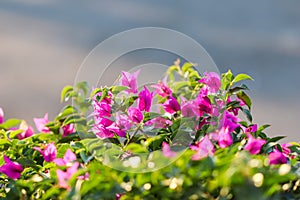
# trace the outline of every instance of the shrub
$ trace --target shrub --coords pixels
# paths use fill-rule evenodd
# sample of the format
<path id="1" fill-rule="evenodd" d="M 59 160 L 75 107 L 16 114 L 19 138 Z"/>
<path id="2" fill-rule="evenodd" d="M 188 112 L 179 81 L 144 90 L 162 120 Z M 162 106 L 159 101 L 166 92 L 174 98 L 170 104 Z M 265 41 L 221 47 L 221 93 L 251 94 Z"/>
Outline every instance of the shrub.
<path id="1" fill-rule="evenodd" d="M 50 122 L 47 114 L 41 118 L 35 118 L 36 132 L 22 120 L 14 119 L 4 120 L 4 111 L 0 108 L 0 182 L 1 186 L 0 197 L 4 199 L 207 199 L 300 199 L 299 143 L 280 144 L 278 141 L 284 137 L 269 138 L 264 131 L 269 125 L 258 126 L 252 123 L 251 107 L 252 103 L 250 98 L 246 93 L 248 87 L 240 82 L 253 79 L 245 74 L 234 75 L 229 71 L 221 76 L 214 72 L 208 72 L 200 75 L 189 62 L 182 66 L 171 66 L 168 70 L 165 79 L 154 85 L 146 86 L 140 89 L 137 86 L 137 78 L 139 71 L 133 73 L 122 72 L 119 86 L 103 87 L 97 88 L 90 92 L 85 82 L 78 83 L 74 86 L 66 86 L 62 91 L 61 100 L 71 102 Z"/>

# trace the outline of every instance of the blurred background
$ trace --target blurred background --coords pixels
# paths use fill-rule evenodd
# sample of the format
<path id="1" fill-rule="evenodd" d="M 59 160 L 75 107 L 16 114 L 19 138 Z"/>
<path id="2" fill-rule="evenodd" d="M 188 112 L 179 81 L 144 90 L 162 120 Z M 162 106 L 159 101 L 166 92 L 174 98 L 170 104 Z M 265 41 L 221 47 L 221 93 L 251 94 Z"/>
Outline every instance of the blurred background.
<path id="1" fill-rule="evenodd" d="M 137 0 L 133 1 L 83 1 L 69 0 L 65 1 L 53 0 L 29 0 L 25 1 L 9 0 L 1 0 L 0 5 L 0 107 L 4 108 L 6 119 L 11 117 L 25 119 L 33 126 L 32 117 L 41 117 L 48 111 L 50 120 L 57 115 L 62 106 L 59 99 L 61 89 L 66 85 L 72 85 L 78 69 L 86 56 L 98 43 L 117 33 L 133 28 L 148 26 L 170 28 L 186 34 L 202 44 L 222 72 L 232 69 L 233 73 L 247 73 L 256 80 L 248 84 L 251 90 L 249 94 L 253 99 L 253 110 L 254 122 L 261 124 L 272 124 L 267 133 L 274 135 L 288 135 L 285 141 L 300 141 L 299 119 L 300 115 L 300 81 L 299 77 L 300 67 L 300 1 L 292 0 L 287 2 L 277 0 L 261 1 L 257 0 L 249 1 L 175 1 L 168 0 L 164 1 L 154 0 L 146 2 Z M 162 59 L 157 52 L 145 52 L 141 55 L 137 55 L 138 62 L 132 57 L 117 63 L 127 66 L 152 62 L 160 62 L 171 65 L 175 59 L 171 56 L 162 54 Z"/>

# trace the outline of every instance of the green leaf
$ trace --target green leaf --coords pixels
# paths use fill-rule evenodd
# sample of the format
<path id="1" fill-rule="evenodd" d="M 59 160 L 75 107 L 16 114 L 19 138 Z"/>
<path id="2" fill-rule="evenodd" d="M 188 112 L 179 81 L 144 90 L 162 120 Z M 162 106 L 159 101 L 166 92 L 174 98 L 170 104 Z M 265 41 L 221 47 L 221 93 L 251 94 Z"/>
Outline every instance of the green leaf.
<path id="1" fill-rule="evenodd" d="M 86 149 L 87 150 L 91 153 L 96 153 L 96 155 L 100 156 L 105 150 L 105 146 L 103 140 L 102 140 L 98 138 L 88 138 L 81 140 L 81 142 Z"/>
<path id="2" fill-rule="evenodd" d="M 240 106 L 240 102 L 238 101 L 232 101 L 226 105 L 227 110 L 228 109 L 235 108 L 239 108 Z"/>
<path id="3" fill-rule="evenodd" d="M 61 102 L 69 100 L 66 98 L 66 96 L 67 94 L 73 91 L 73 87 L 71 86 L 65 86 L 62 91 L 61 94 Z"/>
<path id="4" fill-rule="evenodd" d="M 148 153 L 148 150 L 143 146 L 139 144 L 134 143 L 130 143 L 126 148 L 126 150 L 127 150 L 133 153 Z"/>
<path id="5" fill-rule="evenodd" d="M 64 137 L 56 143 L 67 143 L 68 141 L 68 143 L 72 141 L 80 139 L 80 138 L 77 132 L 75 132 L 73 133 L 68 135 Z"/>
<path id="6" fill-rule="evenodd" d="M 276 136 L 278 137 L 274 137 L 268 140 L 268 143 L 275 142 L 277 142 L 282 139 L 286 137 L 287 136 Z"/>
<path id="7" fill-rule="evenodd" d="M 179 72 L 180 70 L 179 66 L 175 65 L 174 65 L 170 67 L 169 67 L 166 74 L 167 74 L 170 81 L 170 82 L 174 82 L 175 80 L 175 72 L 174 74 L 175 71 Z"/>
<path id="8" fill-rule="evenodd" d="M 62 127 L 63 126 L 73 123 L 76 124 L 81 124 L 85 125 L 87 122 L 86 118 L 83 117 L 79 114 L 76 114 L 72 115 L 67 118 L 66 119 L 63 123 Z"/>
<path id="9" fill-rule="evenodd" d="M 174 83 L 173 88 L 174 86 L 174 91 L 177 92 L 182 88 L 184 87 L 188 87 L 189 86 L 189 82 L 185 81 L 181 81 Z"/>
<path id="10" fill-rule="evenodd" d="M 128 89 L 128 87 L 124 86 L 112 86 L 111 89 L 112 94 L 115 95 L 119 93 Z"/>
<path id="11" fill-rule="evenodd" d="M 10 138 L 14 138 L 15 137 L 19 134 L 25 131 L 23 130 L 13 130 L 15 131 L 11 131 L 9 135 Z"/>
<path id="12" fill-rule="evenodd" d="M 267 140 L 266 139 L 268 138 L 266 134 L 262 132 L 258 132 L 257 135 L 263 139 Z"/>
<path id="13" fill-rule="evenodd" d="M 74 107 L 70 105 L 68 106 L 67 106 L 63 109 L 61 113 L 59 113 L 59 114 L 56 118 L 56 120 L 60 120 L 68 116 L 77 112 L 77 109 Z"/>
<path id="14" fill-rule="evenodd" d="M 162 116 L 161 114 L 153 112 L 148 112 L 144 114 L 144 122 L 148 121 L 149 120 L 153 119 L 157 117 Z"/>
<path id="15" fill-rule="evenodd" d="M 130 107 L 135 101 L 138 97 L 139 96 L 132 96 L 128 98 L 127 97 L 124 103 L 124 105 L 126 108 L 126 109 Z"/>
<path id="16" fill-rule="evenodd" d="M 67 142 L 66 144 L 62 144 L 58 149 L 57 152 L 57 156 L 58 158 L 62 158 L 65 154 L 68 149 L 70 148 L 70 146 Z"/>
<path id="17" fill-rule="evenodd" d="M 171 66 L 170 66 L 167 71 L 167 74 L 172 73 L 175 71 L 179 72 L 180 68 L 179 70 L 179 66 L 175 65 Z"/>
<path id="18" fill-rule="evenodd" d="M 11 144 L 11 142 L 7 139 L 0 139 L 0 145 Z"/>
<path id="19" fill-rule="evenodd" d="M 48 133 L 37 133 L 39 134 L 35 134 L 31 137 L 34 139 L 38 139 L 40 141 L 44 141 L 42 142 L 47 141 L 56 141 L 54 140 L 58 137 L 56 135 Z"/>
<path id="20" fill-rule="evenodd" d="M 222 73 L 221 85 L 221 89 L 226 90 L 230 87 L 228 86 L 231 86 L 232 82 L 234 77 L 231 71 L 232 70 L 228 70 L 228 72 L 223 74 Z"/>
<path id="21" fill-rule="evenodd" d="M 58 198 L 55 196 L 60 194 L 60 190 L 59 187 L 51 187 L 47 190 L 46 191 L 44 195 L 43 195 L 42 199 L 54 199 Z"/>
<path id="22" fill-rule="evenodd" d="M 249 90 L 249 89 L 246 85 L 242 84 L 241 86 L 238 86 L 231 89 L 229 89 L 229 95 L 234 94 L 237 92 L 241 91 L 242 90 Z"/>
<path id="23" fill-rule="evenodd" d="M 264 125 L 263 125 L 258 128 L 258 132 L 261 132 L 267 128 L 271 126 L 272 125 L 266 124 Z"/>
<path id="24" fill-rule="evenodd" d="M 240 99 L 247 105 L 249 109 L 251 109 L 252 103 L 251 99 L 250 98 L 245 92 L 241 91 L 237 93 L 236 96 Z"/>
<path id="25" fill-rule="evenodd" d="M 20 124 L 21 122 L 21 120 L 17 119 L 9 119 L 4 122 L 5 123 L 0 124 L 0 129 L 2 128 L 7 130 Z"/>
<path id="26" fill-rule="evenodd" d="M 189 80 L 191 81 L 194 80 L 198 81 L 200 78 L 200 77 L 199 73 L 195 70 L 191 72 L 190 72 L 189 76 Z"/>
<path id="27" fill-rule="evenodd" d="M 81 89 L 84 93 L 85 98 L 86 97 L 88 92 L 88 83 L 85 81 L 81 82 L 78 82 L 76 85 L 76 87 L 79 91 Z"/>
<path id="28" fill-rule="evenodd" d="M 233 84 L 243 80 L 252 80 L 254 79 L 250 76 L 246 74 L 238 74 L 233 80 L 232 82 Z"/>
<path id="29" fill-rule="evenodd" d="M 249 121 L 252 123 L 252 116 L 249 110 L 244 108 L 241 108 L 244 113 Z"/>
<path id="30" fill-rule="evenodd" d="M 90 99 L 91 99 L 97 94 L 103 91 L 101 90 L 103 89 L 97 88 L 93 90 L 90 94 Z"/>
<path id="31" fill-rule="evenodd" d="M 80 155 L 85 164 L 89 163 L 94 157 L 94 155 L 87 155 L 85 151 L 80 151 Z"/>
<path id="32" fill-rule="evenodd" d="M 147 139 L 145 142 L 146 146 L 150 147 L 153 151 L 154 150 L 160 149 L 161 144 L 163 141 L 167 136 L 167 134 L 161 134 L 156 136 L 155 136 Z"/>
<path id="33" fill-rule="evenodd" d="M 32 167 L 36 168 L 37 166 L 33 160 L 25 157 L 24 157 L 17 159 L 17 162 L 23 166 L 24 167 Z"/>
<path id="34" fill-rule="evenodd" d="M 102 90 L 102 92 L 101 96 L 97 96 L 97 101 L 100 102 L 105 98 L 109 96 L 109 92 L 108 94 L 109 91 L 107 87 L 104 87 Z"/>
<path id="35" fill-rule="evenodd" d="M 191 63 L 189 62 L 185 62 L 187 63 L 184 63 L 182 67 L 182 71 L 185 73 L 186 72 L 191 70 L 189 69 L 191 69 L 195 66 Z"/>

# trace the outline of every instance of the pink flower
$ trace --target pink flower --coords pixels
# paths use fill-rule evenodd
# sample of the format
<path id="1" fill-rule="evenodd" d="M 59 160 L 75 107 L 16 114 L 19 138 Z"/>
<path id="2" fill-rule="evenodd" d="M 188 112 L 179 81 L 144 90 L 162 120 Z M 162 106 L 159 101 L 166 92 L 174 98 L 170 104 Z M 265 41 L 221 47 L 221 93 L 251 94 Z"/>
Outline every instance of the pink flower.
<path id="1" fill-rule="evenodd" d="M 206 118 L 202 118 L 204 119 L 198 121 L 200 122 L 195 125 L 195 130 L 199 130 L 202 129 L 203 126 L 207 124 L 211 124 L 212 123 L 207 121 L 209 120 Z"/>
<path id="2" fill-rule="evenodd" d="M 116 113 L 116 123 L 117 125 L 120 129 L 125 131 L 129 130 L 132 126 L 132 124 L 128 116 L 123 114 Z"/>
<path id="3" fill-rule="evenodd" d="M 104 118 L 95 118 L 95 124 L 94 124 L 92 129 L 97 137 L 102 138 L 110 138 L 114 137 L 114 133 L 110 131 L 107 127 L 109 127 L 113 122 L 111 120 Z"/>
<path id="4" fill-rule="evenodd" d="M 115 133 L 119 136 L 121 137 L 125 137 L 126 136 L 126 132 L 123 130 L 114 122 L 115 123 L 113 123 L 109 126 L 107 128 L 108 130 Z"/>
<path id="5" fill-rule="evenodd" d="M 112 94 L 109 90 L 108 95 L 109 96 L 104 97 L 100 102 L 104 102 L 108 104 L 111 104 L 113 95 Z M 93 99 L 93 103 L 99 103 L 99 101 L 98 102 L 97 98 L 101 98 L 102 94 L 102 92 L 97 93 L 96 95 L 94 95 Z"/>
<path id="6" fill-rule="evenodd" d="M 106 118 L 95 118 L 95 122 L 92 129 L 97 137 L 102 138 L 111 138 L 115 136 L 114 132 L 115 133 L 121 137 L 125 137 L 126 135 L 126 134 L 125 130 L 121 129 L 117 123 L 110 120 Z"/>
<path id="7" fill-rule="evenodd" d="M 33 149 L 39 151 L 42 155 L 43 156 L 45 161 L 47 162 L 51 162 L 55 160 L 55 158 L 56 160 L 57 150 L 53 142 L 51 143 L 50 143 L 43 149 L 45 150 L 42 150 L 38 147 L 33 147 Z"/>
<path id="8" fill-rule="evenodd" d="M 150 94 L 150 92 L 144 85 L 144 89 L 139 93 L 138 104 L 138 108 L 139 106 L 140 111 L 144 111 L 149 112 L 150 110 L 150 109 L 152 102 L 153 95 L 152 91 Z"/>
<path id="9" fill-rule="evenodd" d="M 214 146 L 210 139 L 209 140 L 208 135 L 205 135 L 200 142 L 196 143 L 196 145 L 192 145 L 189 147 L 193 150 L 198 151 L 192 156 L 192 160 L 201 160 L 201 159 L 206 157 L 210 155 L 213 155 L 215 150 L 214 151 Z"/>
<path id="10" fill-rule="evenodd" d="M 231 145 L 232 145 L 233 141 L 231 133 L 229 131 L 228 127 L 222 127 L 218 133 L 218 143 L 221 148 L 225 148 Z"/>
<path id="11" fill-rule="evenodd" d="M 274 151 L 269 154 L 269 162 L 271 165 L 280 164 L 286 164 L 287 162 L 287 158 L 283 153 L 276 149 Z"/>
<path id="12" fill-rule="evenodd" d="M 140 70 L 135 71 L 137 72 L 132 73 L 132 74 L 128 72 L 122 71 L 122 76 L 120 80 L 120 85 L 129 87 L 130 88 L 126 91 L 129 93 L 135 93 L 133 94 L 137 93 L 137 78 L 140 72 Z"/>
<path id="13" fill-rule="evenodd" d="M 176 156 L 176 152 L 172 151 L 169 144 L 165 142 L 163 142 L 162 145 L 162 152 L 164 156 L 168 158 L 172 158 L 172 157 Z"/>
<path id="14" fill-rule="evenodd" d="M 171 96 L 164 102 L 163 107 L 165 111 L 171 114 L 173 114 L 180 110 L 181 109 L 180 105 L 177 100 L 177 99 L 172 96 Z"/>
<path id="15" fill-rule="evenodd" d="M 247 134 L 248 138 L 248 141 L 244 148 L 244 149 L 248 151 L 252 154 L 258 154 L 260 152 L 261 148 L 266 142 L 266 140 L 260 139 L 255 139 L 251 134 Z"/>
<path id="16" fill-rule="evenodd" d="M 258 129 L 258 128 L 257 124 L 255 124 L 248 127 L 248 128 L 243 131 L 246 133 L 253 133 L 257 131 Z"/>
<path id="17" fill-rule="evenodd" d="M 72 149 L 68 149 L 64 155 L 64 157 L 62 158 L 57 158 L 52 161 L 55 163 L 57 164 L 55 165 L 62 166 L 68 166 L 77 159 L 75 154 L 70 150 Z"/>
<path id="18" fill-rule="evenodd" d="M 210 99 L 206 96 L 202 97 L 204 96 L 198 96 L 194 102 L 194 103 L 196 107 L 196 112 L 197 116 L 201 117 L 202 116 L 205 114 L 211 114 L 212 112 L 212 105 L 211 107 Z"/>
<path id="19" fill-rule="evenodd" d="M 23 173 L 23 168 L 19 163 L 11 161 L 5 154 L 4 157 L 5 164 L 0 167 L 0 172 L 5 174 L 6 175 L 10 178 L 15 180 L 19 178 L 20 178 L 22 171 Z"/>
<path id="20" fill-rule="evenodd" d="M 219 117 L 220 116 L 220 112 L 221 112 L 224 106 L 224 101 L 219 99 L 216 99 L 216 104 L 213 104 L 212 107 L 212 112 L 211 114 L 216 117 Z"/>
<path id="21" fill-rule="evenodd" d="M 84 181 L 89 180 L 90 176 L 90 175 L 87 171 L 85 174 L 77 177 L 78 180 L 86 180 Z"/>
<path id="22" fill-rule="evenodd" d="M 4 121 L 4 113 L 2 108 L 0 106 L 0 123 L 1 125 Z"/>
<path id="23" fill-rule="evenodd" d="M 139 123 L 143 120 L 143 116 L 144 117 L 142 113 L 139 109 L 132 107 L 131 106 L 128 110 L 128 114 L 131 121 L 135 123 Z"/>
<path id="24" fill-rule="evenodd" d="M 70 189 L 69 183 L 68 183 L 71 178 L 78 170 L 79 163 L 77 162 L 76 162 L 70 167 L 66 169 L 68 170 L 64 171 L 63 171 L 59 169 L 56 170 L 56 172 L 58 180 L 59 187 L 67 189 Z"/>
<path id="25" fill-rule="evenodd" d="M 150 120 L 145 123 L 145 126 L 152 126 L 153 124 L 154 128 L 166 128 L 171 125 L 172 125 L 172 121 L 164 118 L 162 117 L 157 117 L 155 118 L 154 118 Z"/>
<path id="26" fill-rule="evenodd" d="M 62 127 L 63 133 L 62 137 L 66 137 L 66 136 L 71 134 L 75 132 L 75 125 L 73 124 L 68 124 Z"/>
<path id="27" fill-rule="evenodd" d="M 94 110 L 93 115 L 97 117 L 111 117 L 111 105 L 109 104 L 105 101 L 100 101 L 102 102 L 93 102 Z"/>
<path id="28" fill-rule="evenodd" d="M 19 128 L 21 130 L 23 130 L 23 132 L 17 135 L 17 138 L 20 140 L 22 140 L 33 135 L 34 133 L 33 129 L 30 125 L 29 127 L 25 121 L 22 121 Z"/>
<path id="29" fill-rule="evenodd" d="M 39 132 L 49 133 L 50 131 L 49 127 L 46 127 L 46 125 L 49 121 L 48 120 L 48 114 L 47 112 L 43 118 L 34 118 L 34 120 L 36 127 Z"/>
<path id="30" fill-rule="evenodd" d="M 238 123 L 240 120 L 238 118 L 231 114 L 227 111 L 226 110 L 223 114 L 223 117 L 220 123 L 220 127 L 227 127 L 229 128 L 229 132 L 233 132 L 237 127 L 241 127 L 240 126 Z"/>
<path id="31" fill-rule="evenodd" d="M 218 74 L 215 72 L 206 72 L 204 73 L 205 77 L 199 80 L 200 83 L 204 83 L 208 88 L 208 90 L 212 93 L 216 93 L 219 89 L 221 85 L 220 78 L 219 74 Z"/>
<path id="32" fill-rule="evenodd" d="M 172 95 L 172 90 L 162 82 L 161 81 L 157 84 L 152 86 L 153 87 L 156 89 L 156 93 L 161 96 L 163 97 L 167 97 Z"/>
<path id="33" fill-rule="evenodd" d="M 192 117 L 197 115 L 195 102 L 193 101 L 187 101 L 182 99 L 182 104 L 181 111 L 183 116 L 188 117 Z"/>
<path id="34" fill-rule="evenodd" d="M 294 145 L 287 143 L 285 143 L 281 145 L 283 153 L 287 158 L 291 153 L 291 151 L 289 147 L 293 146 Z"/>
<path id="35" fill-rule="evenodd" d="M 107 97 L 105 97 L 100 101 L 98 101 L 98 98 L 101 98 L 102 93 L 100 92 L 93 97 L 93 99 L 92 104 L 94 108 L 94 112 L 93 113 L 94 117 L 111 117 L 111 105 L 110 105 L 112 101 L 112 96 L 111 92 L 109 92 Z"/>
<path id="36" fill-rule="evenodd" d="M 208 87 L 201 87 L 198 95 L 199 97 L 203 97 L 208 96 L 209 92 Z"/>
<path id="37" fill-rule="evenodd" d="M 241 108 L 231 108 L 227 111 L 231 112 L 236 116 L 237 116 L 240 109 Z M 245 105 L 245 103 L 241 100 L 238 98 L 236 98 L 235 101 L 238 101 L 240 106 L 241 106 L 241 107 Z M 227 103 L 228 105 L 231 101 L 232 102 L 230 97 L 228 97 Z"/>

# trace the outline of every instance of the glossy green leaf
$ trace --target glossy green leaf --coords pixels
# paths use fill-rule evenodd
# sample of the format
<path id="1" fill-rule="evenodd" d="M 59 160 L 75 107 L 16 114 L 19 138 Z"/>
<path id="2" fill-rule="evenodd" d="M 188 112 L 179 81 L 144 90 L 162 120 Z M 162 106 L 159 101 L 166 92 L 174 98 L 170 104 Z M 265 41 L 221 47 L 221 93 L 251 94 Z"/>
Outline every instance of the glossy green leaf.
<path id="1" fill-rule="evenodd" d="M 111 89 L 112 94 L 115 95 L 123 91 L 128 90 L 128 87 L 124 86 L 112 86 Z"/>
<path id="2" fill-rule="evenodd" d="M 221 83 L 221 89 L 226 90 L 232 85 L 232 82 L 234 77 L 231 71 L 229 69 L 228 72 L 224 74 L 222 74 Z"/>
<path id="3" fill-rule="evenodd" d="M 0 129 L 2 128 L 7 130 L 20 124 L 21 122 L 21 120 L 17 119 L 9 119 L 7 120 L 1 124 L 0 125 Z"/>
<path id="4" fill-rule="evenodd" d="M 74 123 L 75 124 L 81 124 L 85 125 L 87 122 L 86 118 L 83 117 L 79 114 L 74 114 L 66 118 L 65 122 L 64 120 L 62 127 L 63 126 Z"/>
<path id="5" fill-rule="evenodd" d="M 97 88 L 93 90 L 90 95 L 90 98 L 91 100 L 94 96 L 102 91 L 102 90 L 103 89 Z"/>
<path id="6" fill-rule="evenodd" d="M 244 80 L 252 80 L 254 79 L 250 76 L 246 74 L 239 74 L 236 76 L 235 77 L 232 82 L 233 84 Z"/>
<path id="7" fill-rule="evenodd" d="M 271 138 L 267 141 L 270 143 L 273 142 L 277 142 L 282 139 L 286 137 L 284 136 L 278 136 L 276 137 Z"/>
<path id="8" fill-rule="evenodd" d="M 258 132 L 260 132 L 271 126 L 272 125 L 266 124 L 264 125 L 263 125 L 258 128 Z"/>
<path id="9" fill-rule="evenodd" d="M 25 131 L 23 130 L 13 130 L 15 131 L 11 131 L 9 135 L 10 138 L 14 138 L 15 137 L 19 134 Z"/>
<path id="10" fill-rule="evenodd" d="M 61 102 L 66 101 L 69 99 L 66 99 L 67 94 L 73 91 L 73 86 L 65 86 L 62 91 L 61 94 Z"/>
<path id="11" fill-rule="evenodd" d="M 236 94 L 238 98 L 242 100 L 248 107 L 250 109 L 251 109 L 252 103 L 251 99 L 250 98 L 245 92 L 241 91 Z"/>
<path id="12" fill-rule="evenodd" d="M 189 69 L 191 69 L 195 66 L 191 63 L 187 62 L 185 63 L 184 63 L 182 67 L 182 71 L 185 73 L 186 72 L 191 70 Z"/>
<path id="13" fill-rule="evenodd" d="M 77 112 L 77 109 L 72 106 L 68 105 L 70 106 L 67 106 L 60 112 L 56 118 L 56 120 L 60 120 L 68 116 Z"/>
<path id="14" fill-rule="evenodd" d="M 85 81 L 81 82 L 79 82 L 76 84 L 76 88 L 79 90 L 82 90 L 84 94 L 85 98 L 87 96 L 88 92 L 88 83 Z"/>
<path id="15" fill-rule="evenodd" d="M 244 113 L 249 121 L 252 123 L 253 118 L 252 117 L 251 113 L 248 109 L 242 108 L 241 108 Z"/>

